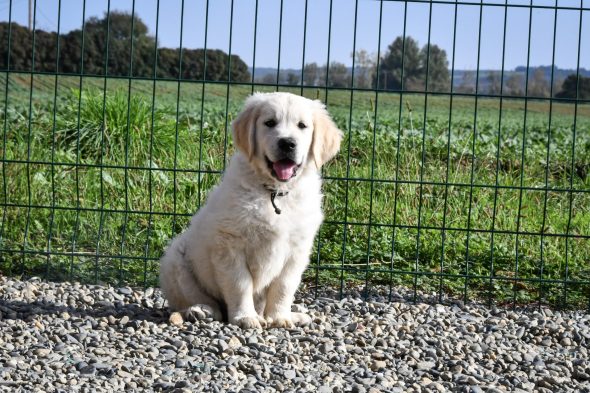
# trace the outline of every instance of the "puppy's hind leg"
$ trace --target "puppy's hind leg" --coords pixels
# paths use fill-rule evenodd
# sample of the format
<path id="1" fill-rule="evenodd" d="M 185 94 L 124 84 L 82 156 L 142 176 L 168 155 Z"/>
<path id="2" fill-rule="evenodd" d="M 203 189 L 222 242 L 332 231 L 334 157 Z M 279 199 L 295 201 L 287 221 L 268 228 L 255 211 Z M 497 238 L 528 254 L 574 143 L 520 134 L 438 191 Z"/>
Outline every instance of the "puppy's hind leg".
<path id="1" fill-rule="evenodd" d="M 198 320 L 211 319 L 218 321 L 223 321 L 223 313 L 217 301 L 204 293 L 198 288 L 192 288 L 190 295 L 190 299 L 193 299 L 195 302 L 189 306 L 177 309 L 182 316 L 184 321 L 195 322 Z"/>
<path id="2" fill-rule="evenodd" d="M 184 320 L 192 322 L 209 318 L 219 321 L 223 321 L 223 314 L 218 302 L 202 290 L 195 279 L 191 276 L 184 276 L 179 278 L 179 284 L 189 305 L 183 308 L 180 312 L 182 313 Z"/>
<path id="3" fill-rule="evenodd" d="M 198 320 L 203 320 L 209 318 L 218 321 L 223 321 L 223 316 L 221 311 L 218 306 L 213 306 L 206 304 L 195 304 L 186 309 L 182 311 L 183 319 L 190 322 L 194 322 Z"/>
<path id="4" fill-rule="evenodd" d="M 170 316 L 170 322 L 173 324 L 180 324 L 185 321 L 190 322 L 194 322 L 202 320 L 212 319 L 216 321 L 223 321 L 223 315 L 221 311 L 217 306 L 213 306 L 206 304 L 195 304 L 183 310 L 174 312 Z"/>
<path id="5" fill-rule="evenodd" d="M 184 260 L 184 253 L 180 252 L 181 246 L 171 248 L 161 260 L 160 281 L 161 287 L 168 302 L 169 308 L 173 311 L 179 312 L 182 316 L 184 320 L 193 321 L 200 319 L 211 318 L 219 321 L 223 321 L 223 314 L 218 302 L 206 293 L 187 265 L 188 262 Z"/>

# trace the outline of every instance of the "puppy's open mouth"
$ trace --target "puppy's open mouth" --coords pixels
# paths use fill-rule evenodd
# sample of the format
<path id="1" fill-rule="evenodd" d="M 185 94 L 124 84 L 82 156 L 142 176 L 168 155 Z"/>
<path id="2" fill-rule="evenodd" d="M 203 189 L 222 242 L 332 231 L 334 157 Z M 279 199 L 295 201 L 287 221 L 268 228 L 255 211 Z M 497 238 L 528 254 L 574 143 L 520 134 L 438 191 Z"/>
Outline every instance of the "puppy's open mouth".
<path id="1" fill-rule="evenodd" d="M 301 165 L 288 158 L 283 159 L 273 162 L 266 157 L 267 164 L 272 173 L 272 175 L 280 181 L 285 182 L 296 176 L 298 170 Z"/>

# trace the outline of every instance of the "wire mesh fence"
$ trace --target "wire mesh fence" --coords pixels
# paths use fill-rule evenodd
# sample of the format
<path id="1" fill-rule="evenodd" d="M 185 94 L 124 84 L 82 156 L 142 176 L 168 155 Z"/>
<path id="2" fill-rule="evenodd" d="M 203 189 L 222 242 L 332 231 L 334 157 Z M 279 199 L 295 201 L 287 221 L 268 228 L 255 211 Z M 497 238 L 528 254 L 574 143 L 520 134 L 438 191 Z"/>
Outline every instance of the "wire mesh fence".
<path id="1" fill-rule="evenodd" d="M 546 303 L 563 307 L 590 308 L 590 72 L 588 1 L 493 0 L 488 1 L 362 0 L 201 1 L 81 2 L 77 7 L 58 0 L 32 3 L 27 28 L 22 3 L 9 0 L 0 3 L 0 129 L 2 133 L 1 173 L 0 270 L 6 274 L 113 284 L 157 285 L 158 260 L 168 240 L 181 231 L 220 178 L 232 149 L 230 125 L 246 96 L 255 91 L 288 91 L 324 101 L 346 136 L 339 156 L 324 168 L 325 217 L 305 279 L 312 287 L 333 286 L 343 291 L 361 285 L 368 292 L 404 286 L 420 292 L 499 303 Z"/>

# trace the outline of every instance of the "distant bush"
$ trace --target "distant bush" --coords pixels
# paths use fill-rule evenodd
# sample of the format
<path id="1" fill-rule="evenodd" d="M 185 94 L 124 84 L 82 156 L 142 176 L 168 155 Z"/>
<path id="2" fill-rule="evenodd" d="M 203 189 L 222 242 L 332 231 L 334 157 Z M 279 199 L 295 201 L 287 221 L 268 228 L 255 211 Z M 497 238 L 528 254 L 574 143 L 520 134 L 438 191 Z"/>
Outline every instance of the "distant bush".
<path id="1" fill-rule="evenodd" d="M 580 75 L 579 78 L 574 74 L 570 74 L 564 81 L 560 92 L 555 96 L 562 98 L 571 98 L 586 99 L 590 99 L 590 77 L 585 77 Z"/>

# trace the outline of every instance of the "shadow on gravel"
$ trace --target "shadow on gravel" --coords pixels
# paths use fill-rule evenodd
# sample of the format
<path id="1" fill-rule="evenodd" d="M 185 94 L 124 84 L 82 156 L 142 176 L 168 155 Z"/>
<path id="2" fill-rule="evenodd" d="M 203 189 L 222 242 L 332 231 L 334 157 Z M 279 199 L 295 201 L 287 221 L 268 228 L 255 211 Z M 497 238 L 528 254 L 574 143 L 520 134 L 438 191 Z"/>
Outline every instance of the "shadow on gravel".
<path id="1" fill-rule="evenodd" d="M 110 306 L 100 305 L 68 306 L 45 302 L 33 301 L 35 302 L 13 301 L 0 299 L 0 319 L 20 319 L 25 320 L 34 318 L 35 316 L 52 315 L 59 317 L 65 312 L 71 317 L 83 318 L 86 317 L 98 318 L 111 316 L 119 319 L 126 316 L 131 320 L 137 320 L 158 323 L 167 321 L 168 315 L 168 311 L 160 308 L 150 308 L 137 304 L 119 304 Z"/>

